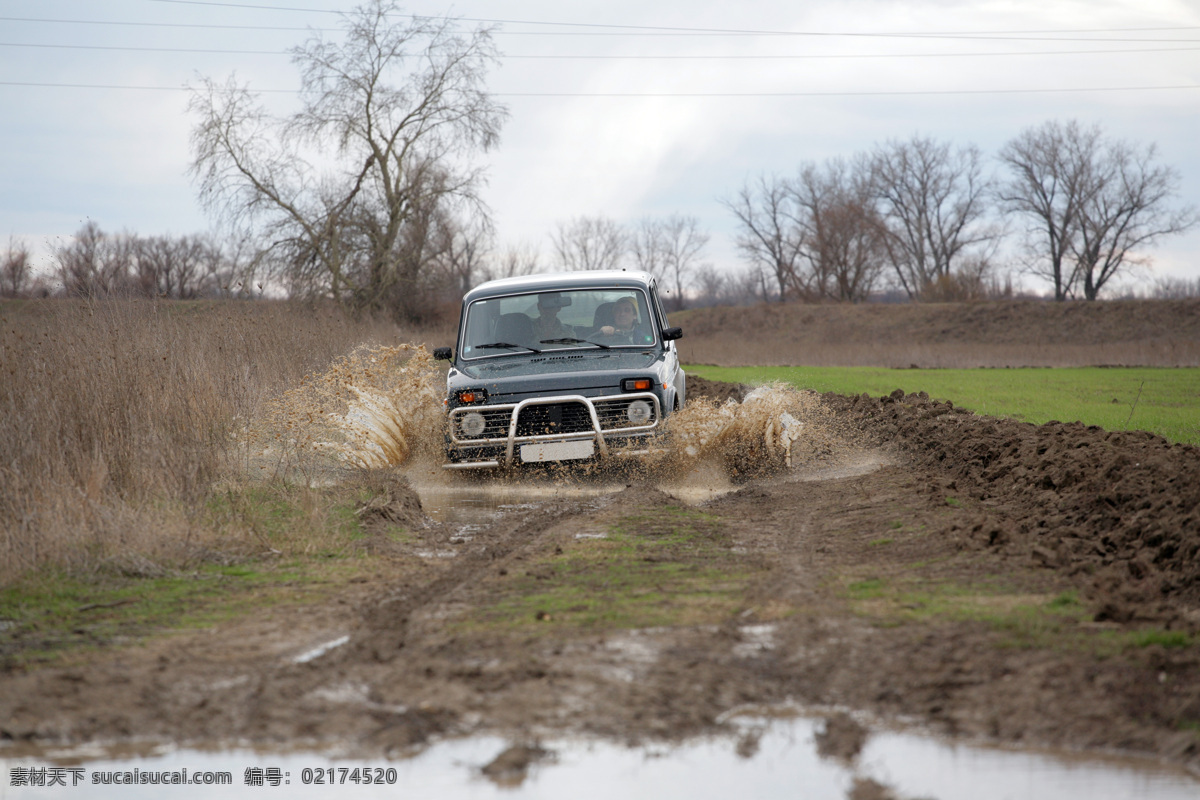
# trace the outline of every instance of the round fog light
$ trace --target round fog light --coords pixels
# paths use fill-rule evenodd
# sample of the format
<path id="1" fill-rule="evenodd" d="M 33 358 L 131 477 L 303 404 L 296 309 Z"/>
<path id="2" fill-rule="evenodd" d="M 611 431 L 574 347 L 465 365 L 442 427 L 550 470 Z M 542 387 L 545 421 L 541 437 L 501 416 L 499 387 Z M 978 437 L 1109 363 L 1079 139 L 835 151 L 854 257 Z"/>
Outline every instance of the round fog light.
<path id="1" fill-rule="evenodd" d="M 628 405 L 627 412 L 627 416 L 630 422 L 636 425 L 646 424 L 650 420 L 652 412 L 650 404 L 644 400 L 635 400 Z"/>
<path id="2" fill-rule="evenodd" d="M 484 432 L 486 425 L 485 419 L 481 413 L 472 412 L 462 415 L 460 422 L 460 428 L 463 434 L 474 437 L 479 436 Z"/>

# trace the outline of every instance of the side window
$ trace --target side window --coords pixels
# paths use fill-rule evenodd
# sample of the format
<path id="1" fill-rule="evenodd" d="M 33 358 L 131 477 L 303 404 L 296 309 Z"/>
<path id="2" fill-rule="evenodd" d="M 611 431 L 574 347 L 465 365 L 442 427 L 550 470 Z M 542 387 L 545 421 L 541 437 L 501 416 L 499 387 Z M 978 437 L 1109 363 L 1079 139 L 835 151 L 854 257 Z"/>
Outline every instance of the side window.
<path id="1" fill-rule="evenodd" d="M 662 329 L 669 327 L 668 321 L 658 296 L 656 284 L 651 284 L 651 295 L 653 304 Z"/>
<path id="2" fill-rule="evenodd" d="M 472 304 L 465 313 L 465 322 L 463 334 L 463 340 L 460 344 L 460 353 L 465 357 L 476 356 L 475 345 L 495 340 L 493 335 L 498 310 L 496 301 L 480 300 Z"/>

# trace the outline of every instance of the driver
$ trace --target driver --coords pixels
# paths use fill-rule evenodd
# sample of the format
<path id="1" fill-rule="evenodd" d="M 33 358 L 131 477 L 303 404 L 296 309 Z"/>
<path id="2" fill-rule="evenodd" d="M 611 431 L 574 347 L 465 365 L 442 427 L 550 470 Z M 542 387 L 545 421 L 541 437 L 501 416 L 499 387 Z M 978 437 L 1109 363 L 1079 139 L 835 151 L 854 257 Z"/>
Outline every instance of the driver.
<path id="1" fill-rule="evenodd" d="M 617 301 L 613 309 L 614 324 L 602 326 L 597 332 L 605 336 L 619 336 L 625 338 L 631 338 L 636 328 L 637 322 L 637 310 L 633 298 L 623 297 Z"/>

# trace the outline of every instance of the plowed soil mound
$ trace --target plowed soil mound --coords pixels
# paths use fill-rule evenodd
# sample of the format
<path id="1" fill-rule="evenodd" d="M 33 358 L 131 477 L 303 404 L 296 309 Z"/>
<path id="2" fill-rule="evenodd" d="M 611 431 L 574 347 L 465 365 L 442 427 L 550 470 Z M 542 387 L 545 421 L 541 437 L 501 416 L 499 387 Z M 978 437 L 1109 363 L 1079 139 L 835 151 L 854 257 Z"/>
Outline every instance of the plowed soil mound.
<path id="1" fill-rule="evenodd" d="M 826 403 L 860 422 L 879 441 L 899 442 L 915 460 L 953 479 L 959 492 L 977 498 L 981 511 L 964 527 L 978 546 L 1006 552 L 1027 554 L 1038 562 L 1073 575 L 1086 575 L 1090 593 L 1102 605 L 1098 618 L 1124 621 L 1143 619 L 1165 620 L 1194 629 L 1198 620 L 1183 611 L 1200 607 L 1200 450 L 1190 445 L 1175 445 L 1146 432 L 1109 432 L 1094 426 L 1053 422 L 1040 426 L 975 415 L 946 403 L 899 391 L 885 398 L 826 396 Z"/>
<path id="2" fill-rule="evenodd" d="M 721 403 L 731 399 L 740 402 L 747 392 L 747 387 L 737 384 L 711 380 L 696 376 L 689 375 L 687 379 L 687 392 L 689 397 L 706 397 Z"/>

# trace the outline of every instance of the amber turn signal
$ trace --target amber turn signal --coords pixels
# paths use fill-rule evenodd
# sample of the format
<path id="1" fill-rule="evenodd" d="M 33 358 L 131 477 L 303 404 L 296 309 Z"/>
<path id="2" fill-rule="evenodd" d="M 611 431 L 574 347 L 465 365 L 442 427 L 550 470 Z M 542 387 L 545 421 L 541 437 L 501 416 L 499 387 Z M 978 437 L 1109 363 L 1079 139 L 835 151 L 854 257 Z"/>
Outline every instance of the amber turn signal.
<path id="1" fill-rule="evenodd" d="M 487 397 L 486 391 L 479 389 L 467 389 L 458 392 L 457 397 L 460 404 L 470 404 L 480 402 L 485 402 Z"/>

